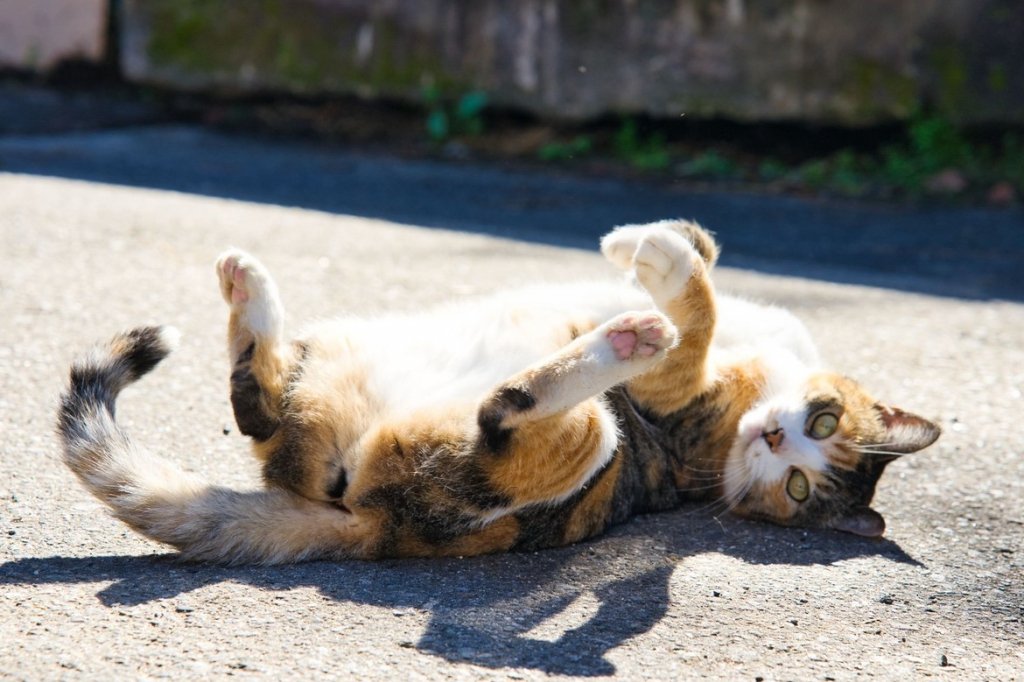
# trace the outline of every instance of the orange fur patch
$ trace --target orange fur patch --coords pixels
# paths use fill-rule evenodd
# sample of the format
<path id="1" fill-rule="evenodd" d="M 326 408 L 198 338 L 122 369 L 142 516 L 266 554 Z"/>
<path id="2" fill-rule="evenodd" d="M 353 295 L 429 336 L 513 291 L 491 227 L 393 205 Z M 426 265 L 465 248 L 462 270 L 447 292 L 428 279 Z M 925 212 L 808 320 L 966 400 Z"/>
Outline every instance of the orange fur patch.
<path id="1" fill-rule="evenodd" d="M 677 345 L 669 351 L 665 358 L 652 369 L 628 382 L 629 391 L 640 403 L 657 413 L 665 415 L 682 408 L 706 388 L 707 355 L 714 331 L 716 316 L 712 285 L 707 271 L 698 261 L 684 291 L 664 311 L 681 334 Z"/>
<path id="2" fill-rule="evenodd" d="M 486 470 L 495 489 L 509 496 L 515 506 L 568 496 L 584 483 L 583 477 L 593 466 L 593 458 L 599 456 L 598 447 L 602 438 L 602 431 L 598 411 L 603 408 L 594 399 L 561 414 L 521 425 L 514 430 L 508 451 L 494 458 Z"/>

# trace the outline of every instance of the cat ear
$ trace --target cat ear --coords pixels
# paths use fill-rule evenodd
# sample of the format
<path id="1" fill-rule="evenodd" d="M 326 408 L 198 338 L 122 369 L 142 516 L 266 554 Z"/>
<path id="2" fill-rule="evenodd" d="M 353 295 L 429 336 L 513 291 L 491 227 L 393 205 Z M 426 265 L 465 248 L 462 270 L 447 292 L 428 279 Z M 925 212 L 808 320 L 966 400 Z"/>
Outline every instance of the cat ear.
<path id="1" fill-rule="evenodd" d="M 881 440 L 885 445 L 885 450 L 900 454 L 905 454 L 918 451 L 930 445 L 936 441 L 941 433 L 940 427 L 925 418 L 886 405 L 876 404 L 875 409 L 887 431 Z"/>
<path id="2" fill-rule="evenodd" d="M 840 518 L 832 523 L 832 527 L 838 530 L 866 537 L 879 537 L 885 532 L 885 522 L 883 517 L 873 509 L 866 507 L 858 507 L 845 516 Z"/>

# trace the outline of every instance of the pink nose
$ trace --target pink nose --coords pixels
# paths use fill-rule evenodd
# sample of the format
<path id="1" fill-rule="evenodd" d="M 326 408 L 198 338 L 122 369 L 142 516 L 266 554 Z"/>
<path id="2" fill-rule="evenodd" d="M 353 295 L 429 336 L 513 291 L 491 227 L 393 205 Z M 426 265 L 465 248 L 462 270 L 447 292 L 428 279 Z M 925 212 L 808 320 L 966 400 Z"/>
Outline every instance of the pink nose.
<path id="1" fill-rule="evenodd" d="M 785 434 L 783 428 L 778 428 L 773 431 L 761 433 L 763 438 L 772 452 L 777 452 L 777 451 L 784 439 Z"/>

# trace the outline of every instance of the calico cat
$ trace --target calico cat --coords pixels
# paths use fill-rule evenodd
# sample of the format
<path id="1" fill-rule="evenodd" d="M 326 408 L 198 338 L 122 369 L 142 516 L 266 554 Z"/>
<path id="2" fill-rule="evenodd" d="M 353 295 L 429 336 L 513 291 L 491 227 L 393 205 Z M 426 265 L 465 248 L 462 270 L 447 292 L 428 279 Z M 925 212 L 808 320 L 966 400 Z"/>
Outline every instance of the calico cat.
<path id="1" fill-rule="evenodd" d="M 283 312 L 275 283 L 260 262 L 240 251 L 228 251 L 217 263 L 221 292 L 230 309 L 231 400 L 239 429 L 251 438 L 268 487 L 249 493 L 213 486 L 164 459 L 137 449 L 114 421 L 114 402 L 121 389 L 153 368 L 175 345 L 170 328 L 141 328 L 119 335 L 103 350 L 73 364 L 58 426 L 66 464 L 117 517 L 147 537 L 177 548 L 186 559 L 231 563 L 275 563 L 314 559 L 463 555 L 558 546 L 589 538 L 639 513 L 671 509 L 693 500 L 716 502 L 738 514 L 782 524 L 834 528 L 866 536 L 881 536 L 885 521 L 869 506 L 883 468 L 894 459 L 932 444 L 940 429 L 923 418 L 878 403 L 851 379 L 820 370 L 816 351 L 803 325 L 785 311 L 714 294 L 709 274 L 719 254 L 711 235 L 692 222 L 666 221 L 614 229 L 600 244 L 606 257 L 635 281 L 542 286 L 424 312 L 367 319 L 343 318 L 314 325 L 291 343 L 284 338 Z"/>

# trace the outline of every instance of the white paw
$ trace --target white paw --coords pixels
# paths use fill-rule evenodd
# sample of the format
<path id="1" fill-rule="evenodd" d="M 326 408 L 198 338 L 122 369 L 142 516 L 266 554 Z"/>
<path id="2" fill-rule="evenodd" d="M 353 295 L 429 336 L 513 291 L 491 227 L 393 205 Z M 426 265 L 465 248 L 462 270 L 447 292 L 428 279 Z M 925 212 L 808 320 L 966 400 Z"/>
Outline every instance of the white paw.
<path id="1" fill-rule="evenodd" d="M 632 267 L 634 255 L 641 239 L 650 232 L 650 225 L 624 225 L 616 228 L 602 238 L 600 246 L 603 254 L 612 264 L 623 270 L 628 270 Z"/>
<path id="2" fill-rule="evenodd" d="M 276 286 L 268 271 L 258 260 L 241 250 L 233 249 L 222 254 L 217 260 L 216 269 L 223 298 L 237 312 L 241 314 L 242 322 L 256 334 L 276 334 L 281 324 L 282 313 Z"/>
<path id="3" fill-rule="evenodd" d="M 674 346 L 678 336 L 676 328 L 663 314 L 655 311 L 645 311 L 647 312 L 625 313 L 611 320 L 605 327 L 605 335 L 616 357 L 623 361 L 635 358 L 649 358 Z"/>
<path id="4" fill-rule="evenodd" d="M 632 258 L 637 279 L 659 304 L 665 303 L 681 293 L 698 265 L 700 257 L 690 242 L 678 233 L 665 229 L 653 230 L 641 239 Z"/>

